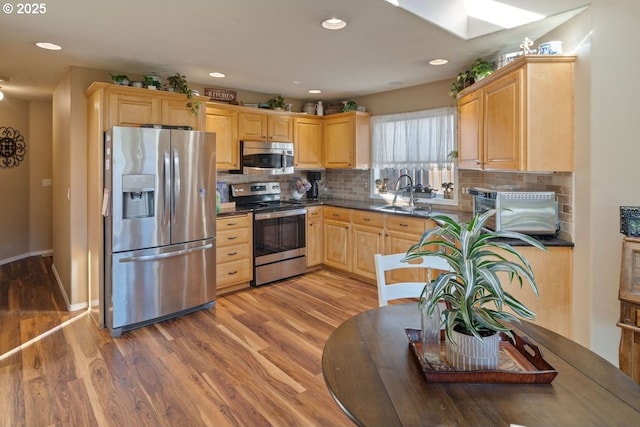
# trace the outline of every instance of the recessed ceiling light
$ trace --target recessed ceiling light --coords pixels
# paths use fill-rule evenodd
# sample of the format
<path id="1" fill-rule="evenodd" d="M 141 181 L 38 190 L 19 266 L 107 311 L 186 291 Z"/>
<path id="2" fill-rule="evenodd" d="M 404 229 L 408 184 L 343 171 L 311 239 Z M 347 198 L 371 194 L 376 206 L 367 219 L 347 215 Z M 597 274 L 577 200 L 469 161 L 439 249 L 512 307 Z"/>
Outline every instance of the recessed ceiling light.
<path id="1" fill-rule="evenodd" d="M 0 90 L 0 100 L 1 102 L 4 98 L 4 93 Z M 1 89 L 1 88 L 0 86 L 0 89 Z"/>
<path id="2" fill-rule="evenodd" d="M 344 28 L 347 26 L 347 22 L 341 19 L 337 18 L 330 18 L 323 21 L 322 20 L 321 26 L 326 29 L 331 30 L 339 30 Z"/>
<path id="3" fill-rule="evenodd" d="M 37 46 L 44 49 L 48 50 L 52 50 L 56 51 L 58 50 L 62 50 L 62 47 L 56 44 L 51 43 L 47 42 L 37 42 L 36 45 Z"/>
<path id="4" fill-rule="evenodd" d="M 447 59 L 437 58 L 439 59 L 434 59 L 429 61 L 429 64 L 432 65 L 443 65 L 448 63 L 448 61 Z"/>
<path id="5" fill-rule="evenodd" d="M 317 89 L 311 89 L 313 90 L 309 90 L 308 93 L 313 94 L 317 94 L 322 93 L 322 91 Z"/>
<path id="6" fill-rule="evenodd" d="M 226 77 L 226 74 L 221 72 L 213 72 L 209 73 L 209 76 L 216 78 L 222 78 Z"/>

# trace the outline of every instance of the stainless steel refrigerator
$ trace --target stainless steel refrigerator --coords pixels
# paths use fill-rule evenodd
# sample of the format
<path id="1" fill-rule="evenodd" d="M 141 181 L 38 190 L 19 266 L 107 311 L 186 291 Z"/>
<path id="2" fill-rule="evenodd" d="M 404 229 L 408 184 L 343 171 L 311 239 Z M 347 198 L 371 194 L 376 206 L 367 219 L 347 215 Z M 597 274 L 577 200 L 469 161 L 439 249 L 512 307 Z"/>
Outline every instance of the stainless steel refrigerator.
<path id="1" fill-rule="evenodd" d="M 103 208 L 105 231 L 105 272 L 103 305 L 105 324 L 111 331 L 112 336 L 120 336 L 124 331 L 203 308 L 212 308 L 216 294 L 215 263 L 216 178 L 215 161 L 215 133 L 171 129 L 116 127 L 105 133 L 105 190 Z"/>

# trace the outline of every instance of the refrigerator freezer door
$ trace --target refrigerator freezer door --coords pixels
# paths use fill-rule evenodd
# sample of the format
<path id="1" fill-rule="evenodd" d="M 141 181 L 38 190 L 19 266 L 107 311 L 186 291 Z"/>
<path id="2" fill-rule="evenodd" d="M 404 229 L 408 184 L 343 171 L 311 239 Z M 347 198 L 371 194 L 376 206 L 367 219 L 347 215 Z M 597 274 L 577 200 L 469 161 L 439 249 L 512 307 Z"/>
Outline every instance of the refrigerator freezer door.
<path id="1" fill-rule="evenodd" d="M 111 182 L 110 189 L 113 206 L 111 218 L 107 218 L 107 225 L 111 224 L 112 251 L 116 252 L 170 245 L 169 179 L 170 171 L 170 131 L 157 129 L 122 127 L 114 127 L 111 134 L 112 148 L 111 176 L 104 178 L 107 184 Z M 108 153 L 104 157 L 109 158 Z"/>
<path id="2" fill-rule="evenodd" d="M 172 244 L 211 238 L 215 236 L 216 202 L 215 134 L 195 131 L 171 130 L 171 163 L 173 180 L 172 185 L 173 198 L 171 202 L 172 221 L 171 226 L 171 240 Z"/>
<path id="3" fill-rule="evenodd" d="M 112 335 L 119 336 L 122 331 L 183 312 L 194 311 L 215 300 L 216 285 L 215 272 L 215 241 L 212 239 L 185 244 L 173 245 L 162 248 L 126 252 L 113 254 L 111 258 L 113 278 L 107 281 L 111 287 L 105 290 L 106 296 L 111 305 L 107 311 L 107 324 L 112 331 Z"/>

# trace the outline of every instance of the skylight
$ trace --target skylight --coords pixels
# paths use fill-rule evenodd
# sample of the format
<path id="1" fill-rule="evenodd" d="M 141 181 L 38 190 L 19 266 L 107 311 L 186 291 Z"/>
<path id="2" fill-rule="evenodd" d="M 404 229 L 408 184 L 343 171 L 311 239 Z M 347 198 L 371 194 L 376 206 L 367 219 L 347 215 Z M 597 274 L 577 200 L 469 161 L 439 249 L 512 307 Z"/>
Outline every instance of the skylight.
<path id="1" fill-rule="evenodd" d="M 499 1 L 489 0 L 384 0 L 393 5 L 400 7 L 466 40 L 478 37 L 502 30 L 516 27 L 546 18 L 543 14 L 513 6 L 514 0 L 505 0 Z M 536 9 L 536 2 L 531 2 L 531 8 Z"/>
<path id="2" fill-rule="evenodd" d="M 490 0 L 463 0 L 465 9 L 468 16 L 508 29 L 540 20 L 546 18 L 543 15 L 496 1 Z"/>

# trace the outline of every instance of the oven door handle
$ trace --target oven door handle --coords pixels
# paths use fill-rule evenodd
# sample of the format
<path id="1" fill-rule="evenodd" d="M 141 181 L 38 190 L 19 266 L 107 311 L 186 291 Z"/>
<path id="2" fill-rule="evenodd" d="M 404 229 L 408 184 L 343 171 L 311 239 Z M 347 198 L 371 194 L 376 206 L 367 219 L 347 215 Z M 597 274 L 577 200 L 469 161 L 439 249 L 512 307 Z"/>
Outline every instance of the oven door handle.
<path id="1" fill-rule="evenodd" d="M 270 219 L 302 215 L 306 215 L 307 211 L 306 208 L 300 208 L 298 209 L 287 210 L 281 211 L 268 212 L 260 213 L 256 213 L 254 217 L 256 221 Z"/>

